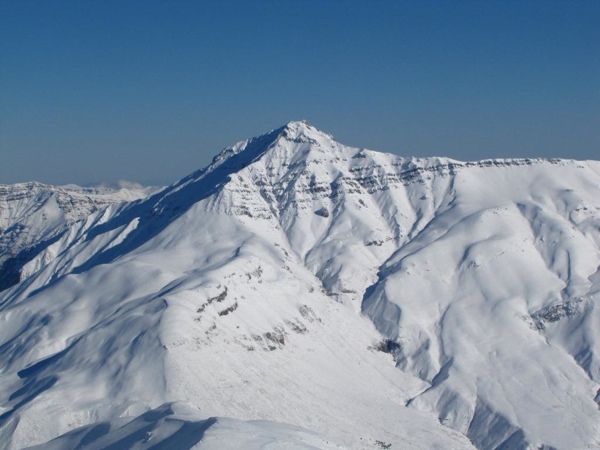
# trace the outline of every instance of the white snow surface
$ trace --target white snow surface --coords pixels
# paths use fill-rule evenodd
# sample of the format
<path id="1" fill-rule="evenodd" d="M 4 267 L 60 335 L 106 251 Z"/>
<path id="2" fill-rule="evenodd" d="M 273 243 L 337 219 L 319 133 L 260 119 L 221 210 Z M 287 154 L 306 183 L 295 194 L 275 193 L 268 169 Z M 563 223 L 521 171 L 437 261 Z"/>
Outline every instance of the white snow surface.
<path id="1" fill-rule="evenodd" d="M 42 445 L 29 447 L 29 450 L 60 450 L 68 448 L 76 449 L 124 449 L 139 450 L 144 449 L 185 450 L 190 449 L 207 450 L 272 449 L 300 450 L 317 449 L 336 450 L 344 448 L 307 430 L 292 426 L 268 421 L 241 421 L 229 418 L 202 418 L 198 409 L 189 404 L 171 403 L 162 405 L 133 419 L 117 419 L 81 427 Z"/>
<path id="2" fill-rule="evenodd" d="M 73 448 L 98 425 L 109 431 L 88 438 L 101 448 L 121 436 L 135 436 L 137 448 L 147 448 L 138 438 L 148 413 L 161 439 L 198 432 L 200 448 L 210 448 L 210 433 L 241 440 L 250 426 L 302 446 L 297 427 L 313 430 L 316 449 L 338 444 L 351 448 L 521 449 L 530 448 L 584 449 L 600 446 L 600 311 L 600 162 L 592 161 L 521 159 L 465 163 L 443 158 L 407 158 L 344 146 L 303 121 L 294 123 L 223 150 L 208 167 L 145 199 L 100 210 L 75 223 L 24 266 L 22 282 L 0 293 L 0 440 L 8 449 L 44 444 L 63 434 L 50 448 Z M 179 404 L 179 400 L 196 406 L 194 414 Z M 174 409 L 187 411 L 182 419 Z"/>

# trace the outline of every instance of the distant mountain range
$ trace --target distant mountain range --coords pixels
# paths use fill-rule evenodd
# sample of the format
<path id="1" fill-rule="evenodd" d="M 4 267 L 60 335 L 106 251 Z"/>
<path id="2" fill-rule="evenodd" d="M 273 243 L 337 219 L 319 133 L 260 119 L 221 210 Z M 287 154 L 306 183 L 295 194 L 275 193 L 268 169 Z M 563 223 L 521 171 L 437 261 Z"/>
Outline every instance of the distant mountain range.
<path id="1" fill-rule="evenodd" d="M 0 276 L 0 291 L 20 281 L 22 266 L 49 244 L 57 240 L 71 225 L 108 206 L 144 198 L 150 193 L 161 189 L 156 187 L 144 187 L 139 184 L 121 181 L 111 188 L 107 185 L 84 188 L 76 185 L 54 186 L 33 182 L 8 185 L 0 185 Z"/>
<path id="2" fill-rule="evenodd" d="M 223 150 L 210 165 L 163 189 L 53 187 L 32 183 L 0 187 L 0 441 L 7 448 L 200 448 L 583 449 L 600 447 L 600 161 L 521 159 L 461 162 L 445 158 L 408 158 L 345 146 L 303 121 L 290 124 Z"/>

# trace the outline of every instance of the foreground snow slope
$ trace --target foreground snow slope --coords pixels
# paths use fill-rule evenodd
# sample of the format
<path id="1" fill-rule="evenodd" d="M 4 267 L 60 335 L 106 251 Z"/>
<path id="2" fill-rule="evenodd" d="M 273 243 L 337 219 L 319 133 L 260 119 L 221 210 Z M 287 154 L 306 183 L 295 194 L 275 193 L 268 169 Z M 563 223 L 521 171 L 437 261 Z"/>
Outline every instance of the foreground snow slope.
<path id="1" fill-rule="evenodd" d="M 545 445 L 560 448 L 594 448 L 600 441 L 600 413 L 594 399 L 599 387 L 598 330 L 600 163 L 553 160 L 510 160 L 463 163 L 442 158 L 410 159 L 344 146 L 304 122 L 293 123 L 225 150 L 210 165 L 141 202 L 99 211 L 71 228 L 22 268 L 28 278 L 0 294 L 0 407 L 0 438 L 10 449 L 41 443 L 82 425 L 138 416 L 164 403 L 182 400 L 200 407 L 199 417 L 221 416 L 284 422 L 313 430 L 348 448 L 472 448 L 522 448 Z"/>
<path id="2" fill-rule="evenodd" d="M 192 448 L 200 450 L 279 449 L 299 450 L 316 449 L 335 450 L 341 447 L 309 431 L 275 422 L 259 421 L 246 422 L 227 418 L 203 418 L 197 409 L 187 404 L 176 403 L 162 405 L 141 415 L 134 419 L 119 419 L 81 427 L 40 446 L 30 447 L 30 450 L 97 449 L 161 449 L 168 450 L 175 449 L 184 450 Z"/>

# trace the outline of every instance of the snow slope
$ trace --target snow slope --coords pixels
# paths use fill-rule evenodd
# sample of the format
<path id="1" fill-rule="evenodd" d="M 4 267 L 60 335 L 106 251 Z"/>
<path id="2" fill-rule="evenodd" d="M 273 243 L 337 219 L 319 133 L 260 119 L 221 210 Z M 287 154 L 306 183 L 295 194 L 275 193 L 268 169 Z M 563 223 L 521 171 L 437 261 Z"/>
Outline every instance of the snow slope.
<path id="1" fill-rule="evenodd" d="M 141 415 L 134 419 L 117 419 L 111 422 L 104 422 L 81 427 L 40 446 L 28 447 L 32 450 L 59 450 L 67 448 L 88 449 L 160 449 L 169 450 L 176 449 L 183 450 L 193 448 L 201 450 L 276 449 L 300 450 L 316 448 L 330 450 L 343 448 L 306 430 L 278 423 L 263 421 L 246 422 L 225 418 L 213 418 L 203 419 L 192 405 L 179 403 L 171 403 L 162 405 Z"/>
<path id="2" fill-rule="evenodd" d="M 594 399 L 599 388 L 598 333 L 600 163 L 557 160 L 507 160 L 464 163 L 443 158 L 406 158 L 348 147 L 301 121 L 223 150 L 209 166 L 144 200 L 96 212 L 75 225 L 22 268 L 27 278 L 0 294 L 0 437 L 9 449 L 40 444 L 80 426 L 138 417 L 166 403 L 183 400 L 200 408 L 192 422 L 217 416 L 283 422 L 309 429 L 348 448 L 473 448 L 595 448 L 600 440 L 600 413 Z"/>

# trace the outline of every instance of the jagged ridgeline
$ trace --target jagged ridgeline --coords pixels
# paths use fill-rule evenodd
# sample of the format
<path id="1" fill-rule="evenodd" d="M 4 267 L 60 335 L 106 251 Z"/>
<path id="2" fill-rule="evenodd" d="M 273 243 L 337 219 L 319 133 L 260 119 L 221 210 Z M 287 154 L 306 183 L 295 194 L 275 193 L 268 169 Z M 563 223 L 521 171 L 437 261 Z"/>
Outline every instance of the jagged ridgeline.
<path id="1" fill-rule="evenodd" d="M 600 162 L 528 159 L 461 162 L 443 158 L 408 158 L 345 146 L 305 122 L 292 123 L 224 150 L 206 167 L 158 192 L 138 196 L 136 201 L 98 205 L 71 219 L 55 214 L 51 228 L 41 218 L 49 209 L 25 188 L 18 214 L 2 212 L 5 261 L 0 305 L 0 441 L 12 450 L 34 444 L 56 448 L 151 447 L 155 445 L 208 448 L 259 448 L 272 440 L 302 448 L 472 448 L 593 448 L 599 445 L 600 331 Z M 7 266 L 6 260 L 20 256 L 20 261 Z M 264 436 L 259 443 L 248 436 Z"/>

